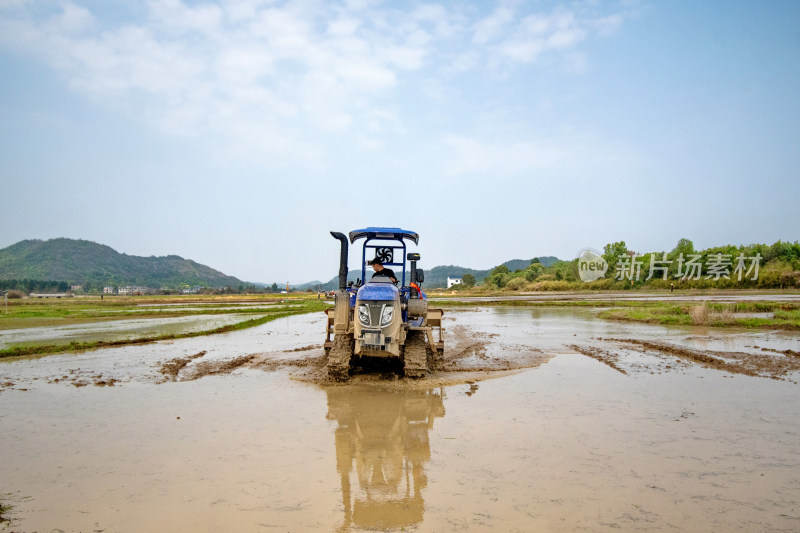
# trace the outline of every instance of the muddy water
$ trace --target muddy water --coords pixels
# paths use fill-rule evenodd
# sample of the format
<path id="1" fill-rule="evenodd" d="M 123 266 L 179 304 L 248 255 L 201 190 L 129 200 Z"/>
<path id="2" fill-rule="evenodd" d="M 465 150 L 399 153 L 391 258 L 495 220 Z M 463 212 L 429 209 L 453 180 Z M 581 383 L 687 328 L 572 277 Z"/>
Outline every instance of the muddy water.
<path id="1" fill-rule="evenodd" d="M 172 342 L 0 363 L 0 492 L 12 506 L 13 531 L 142 531 L 465 530 L 680 530 L 751 531 L 800 529 L 800 385 L 795 385 L 796 371 L 776 380 L 714 368 L 656 350 L 639 350 L 620 339 L 632 339 L 702 350 L 791 358 L 776 351 L 798 348 L 798 337 L 783 333 L 721 332 L 600 321 L 588 310 L 504 309 L 448 311 L 448 356 L 456 371 L 441 368 L 428 381 L 411 383 L 383 375 L 358 375 L 347 386 L 315 381 L 322 321 L 314 316 L 291 317 L 241 332 Z M 190 359 L 172 382 L 159 369 L 174 358 Z M 614 356 L 618 370 L 569 346 Z M 198 372 L 204 363 L 208 368 L 248 357 L 222 373 Z M 98 377 L 117 380 L 115 387 L 93 386 Z M 511 373 L 506 362 L 524 361 Z"/>
<path id="2" fill-rule="evenodd" d="M 249 319 L 235 314 L 210 315 L 120 320 L 56 326 L 0 330 L 0 349 L 16 345 L 21 346 L 33 344 L 64 343 L 86 341 L 107 341 L 185 333 L 216 328 Z"/>
<path id="3" fill-rule="evenodd" d="M 454 291 L 451 296 L 461 302 L 508 301 L 517 300 L 522 301 L 597 300 L 603 301 L 614 300 L 629 300 L 640 301 L 644 300 L 671 301 L 743 302 L 752 301 L 770 301 L 793 302 L 800 301 L 800 293 L 789 293 L 785 291 L 775 293 L 755 291 L 751 292 L 736 290 L 731 291 L 716 290 L 706 293 L 697 293 L 693 291 L 681 291 L 669 293 L 663 292 L 632 291 L 618 292 L 576 292 L 562 291 L 527 293 L 512 295 L 488 296 L 458 296 Z M 436 301 L 443 298 L 435 298 L 431 301 Z"/>

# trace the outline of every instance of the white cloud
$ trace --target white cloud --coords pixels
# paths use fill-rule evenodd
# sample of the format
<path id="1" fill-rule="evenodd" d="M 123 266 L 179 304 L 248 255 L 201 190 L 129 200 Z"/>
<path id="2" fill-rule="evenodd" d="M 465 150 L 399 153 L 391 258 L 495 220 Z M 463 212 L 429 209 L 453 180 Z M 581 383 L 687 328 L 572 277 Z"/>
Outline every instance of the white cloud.
<path id="1" fill-rule="evenodd" d="M 535 14 L 523 18 L 509 37 L 496 45 L 497 50 L 503 55 L 514 61 L 526 63 L 536 61 L 540 54 L 549 50 L 559 50 L 572 48 L 586 38 L 587 33 L 583 26 L 587 23 L 577 19 L 572 12 L 556 9 L 552 14 Z"/>
<path id="2" fill-rule="evenodd" d="M 473 38 L 472 41 L 477 44 L 484 44 L 493 40 L 504 32 L 507 27 L 513 22 L 514 14 L 510 8 L 506 7 L 500 7 L 487 17 L 478 21 L 474 26 Z"/>
<path id="3" fill-rule="evenodd" d="M 352 17 L 341 17 L 328 24 L 327 29 L 327 33 L 330 35 L 340 37 L 349 36 L 354 35 L 361 24 L 359 19 Z"/>
<path id="4" fill-rule="evenodd" d="M 593 21 L 593 26 L 599 34 L 605 36 L 613 34 L 622 24 L 623 20 L 622 16 L 618 14 L 608 16 L 599 18 Z"/>
<path id="5" fill-rule="evenodd" d="M 264 154 L 264 145 L 251 139 L 269 139 L 267 149 L 285 150 L 291 158 L 293 142 L 304 153 L 321 153 L 309 147 L 313 139 L 327 134 L 378 135 L 388 130 L 401 131 L 404 126 L 395 108 L 396 88 L 406 75 L 424 83 L 411 83 L 425 96 L 425 88 L 497 64 L 512 65 L 532 63 L 544 52 L 559 52 L 566 70 L 580 73 L 587 60 L 577 47 L 592 35 L 613 31 L 623 20 L 618 14 L 584 14 L 559 8 L 549 13 L 522 12 L 522 8 L 499 7 L 480 19 L 471 10 L 424 2 L 407 11 L 371 2 L 318 3 L 289 0 L 221 0 L 196 4 L 180 0 L 142 0 L 128 20 L 106 20 L 103 11 L 92 12 L 97 4 L 65 0 L 55 4 L 45 0 L 6 3 L 0 11 L 0 46 L 35 57 L 57 69 L 69 85 L 172 134 L 196 136 L 226 132 L 229 144 L 241 146 L 255 145 Z M 368 143 L 369 147 L 381 146 L 381 138 Z"/>

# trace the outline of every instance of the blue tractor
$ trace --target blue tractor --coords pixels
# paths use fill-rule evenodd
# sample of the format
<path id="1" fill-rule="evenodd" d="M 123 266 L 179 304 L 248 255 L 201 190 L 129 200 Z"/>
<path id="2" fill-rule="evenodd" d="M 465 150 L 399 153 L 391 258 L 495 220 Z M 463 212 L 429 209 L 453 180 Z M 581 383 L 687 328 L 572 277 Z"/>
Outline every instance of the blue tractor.
<path id="1" fill-rule="evenodd" d="M 341 244 L 339 276 L 339 288 L 335 294 L 335 308 L 327 311 L 327 331 L 324 346 L 327 357 L 327 369 L 330 377 L 337 380 L 348 380 L 352 360 L 363 358 L 393 358 L 402 360 L 405 377 L 422 378 L 442 355 L 444 348 L 442 322 L 443 310 L 429 308 L 427 298 L 421 287 L 425 273 L 416 266 L 420 258 L 419 253 L 407 253 L 406 242 L 418 243 L 419 237 L 417 233 L 399 228 L 369 227 L 349 232 L 349 238 L 340 232 L 330 232 Z M 364 238 L 361 262 L 361 278 L 354 283 L 347 284 L 348 262 L 348 245 Z M 367 283 L 367 264 L 377 261 L 384 266 L 402 272 L 395 281 L 378 270 Z M 406 270 L 406 260 L 410 268 Z"/>

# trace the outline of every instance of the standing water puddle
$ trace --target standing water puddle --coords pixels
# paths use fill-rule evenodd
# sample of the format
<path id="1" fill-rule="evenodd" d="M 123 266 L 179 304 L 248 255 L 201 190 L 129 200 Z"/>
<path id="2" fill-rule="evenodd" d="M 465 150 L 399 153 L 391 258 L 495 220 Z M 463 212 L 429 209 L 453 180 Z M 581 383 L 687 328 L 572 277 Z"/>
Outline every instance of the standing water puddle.
<path id="1" fill-rule="evenodd" d="M 312 315 L 290 317 L 247 330 L 206 337 L 0 363 L 0 444 L 6 455 L 0 466 L 0 495 L 12 507 L 10 531 L 126 531 L 399 530 L 594 531 L 674 529 L 716 531 L 797 530 L 800 526 L 800 425 L 796 407 L 800 394 L 792 373 L 780 381 L 687 364 L 672 368 L 671 356 L 633 349 L 616 339 L 632 339 L 702 349 L 745 351 L 754 354 L 797 347 L 797 336 L 771 332 L 737 332 L 671 328 L 601 321 L 588 310 L 495 308 L 446 312 L 450 355 L 465 358 L 467 368 L 539 353 L 546 355 L 535 367 L 510 373 L 463 372 L 447 382 L 447 370 L 419 382 L 356 375 L 349 384 L 311 384 L 292 379 L 296 366 L 320 360 L 323 319 Z M 248 363 L 195 380 L 201 364 L 227 363 L 249 355 Z M 159 370 L 163 363 L 183 356 L 187 366 L 166 383 Z M 623 373 L 568 346 L 611 353 Z M 79 379 L 91 384 L 94 376 L 117 380 L 116 387 L 73 386 Z"/>
<path id="2" fill-rule="evenodd" d="M 253 317 L 234 314 L 221 314 L 219 315 L 206 315 L 122 320 L 55 326 L 0 330 L 0 349 L 14 345 L 21 346 L 37 344 L 64 343 L 86 341 L 104 341 L 123 340 L 164 335 L 179 334 L 206 330 L 240 322 Z"/>

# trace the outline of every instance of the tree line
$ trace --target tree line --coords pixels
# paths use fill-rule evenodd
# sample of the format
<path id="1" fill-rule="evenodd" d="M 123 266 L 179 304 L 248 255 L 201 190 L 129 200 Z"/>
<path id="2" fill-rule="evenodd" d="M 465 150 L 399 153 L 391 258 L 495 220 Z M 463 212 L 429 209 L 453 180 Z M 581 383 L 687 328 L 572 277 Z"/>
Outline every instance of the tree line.
<path id="1" fill-rule="evenodd" d="M 511 271 L 503 265 L 497 267 L 479 284 L 463 282 L 462 286 L 454 286 L 453 290 L 466 290 L 474 286 L 478 290 L 536 291 L 545 290 L 619 290 L 635 288 L 668 289 L 703 288 L 800 288 L 800 242 L 778 241 L 774 244 L 726 245 L 697 250 L 690 239 L 682 238 L 672 250 L 641 253 L 629 249 L 624 240 L 605 244 L 601 257 L 607 267 L 604 275 L 595 281 L 584 282 L 579 275 L 579 258 L 569 261 L 558 261 L 546 267 L 534 258 L 526 268 Z"/>
<path id="2" fill-rule="evenodd" d="M 69 284 L 64 281 L 25 279 L 12 279 L 8 280 L 0 280 L 0 291 L 13 290 L 19 290 L 28 293 L 34 292 L 37 293 L 61 293 L 66 292 L 69 288 Z"/>

